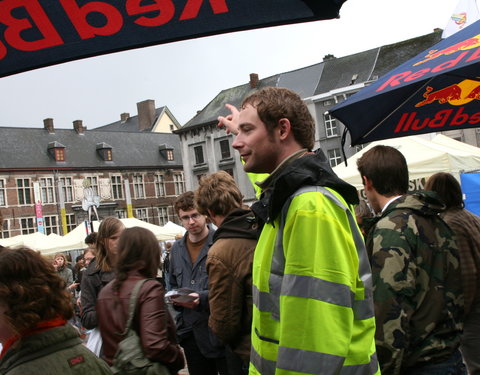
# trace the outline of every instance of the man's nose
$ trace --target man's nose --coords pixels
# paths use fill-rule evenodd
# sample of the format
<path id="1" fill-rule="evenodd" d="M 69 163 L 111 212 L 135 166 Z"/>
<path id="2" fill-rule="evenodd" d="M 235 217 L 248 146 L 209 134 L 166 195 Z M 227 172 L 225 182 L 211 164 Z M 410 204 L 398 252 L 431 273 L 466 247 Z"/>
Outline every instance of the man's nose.
<path id="1" fill-rule="evenodd" d="M 242 147 L 242 143 L 241 138 L 237 135 L 234 139 L 232 143 L 232 147 L 235 149 L 238 149 Z"/>

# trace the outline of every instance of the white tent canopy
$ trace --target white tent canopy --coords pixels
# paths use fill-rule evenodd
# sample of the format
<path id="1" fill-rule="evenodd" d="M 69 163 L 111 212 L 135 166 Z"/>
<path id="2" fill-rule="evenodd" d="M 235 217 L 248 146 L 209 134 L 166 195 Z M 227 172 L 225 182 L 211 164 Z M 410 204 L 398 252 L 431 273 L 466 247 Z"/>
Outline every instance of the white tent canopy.
<path id="1" fill-rule="evenodd" d="M 83 242 L 87 234 L 85 224 L 83 223 L 64 236 L 59 236 L 55 234 L 45 235 L 38 232 L 26 235 L 21 235 L 6 239 L 0 240 L 0 245 L 8 247 L 15 247 L 24 246 L 40 251 L 43 255 L 47 255 L 62 252 L 79 249 L 83 249 L 88 246 Z M 182 233 L 182 231 L 175 227 L 166 228 L 152 224 L 133 218 L 120 219 L 127 228 L 138 226 L 148 229 L 154 234 L 158 241 L 169 240 L 173 240 L 177 234 Z M 98 230 L 99 222 L 94 220 L 93 225 L 95 231 Z"/>
<path id="2" fill-rule="evenodd" d="M 442 135 L 436 135 L 431 141 L 418 136 L 413 136 L 384 140 L 373 142 L 347 160 L 347 168 L 344 162 L 333 168 L 335 172 L 340 178 L 353 185 L 360 190 L 363 186 L 356 162 L 365 152 L 378 145 L 384 145 L 393 147 L 397 149 L 405 156 L 409 170 L 409 176 L 411 181 L 428 177 L 438 172 L 447 172 L 453 174 L 459 181 L 459 174 L 465 172 L 480 170 L 480 148 L 475 147 Z"/>

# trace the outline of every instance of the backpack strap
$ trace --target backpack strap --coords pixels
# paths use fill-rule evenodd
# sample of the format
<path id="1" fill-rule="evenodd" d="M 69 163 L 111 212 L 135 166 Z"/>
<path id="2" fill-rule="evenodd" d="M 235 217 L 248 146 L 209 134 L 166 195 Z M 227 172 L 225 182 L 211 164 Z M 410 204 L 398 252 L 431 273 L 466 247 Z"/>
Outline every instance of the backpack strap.
<path id="1" fill-rule="evenodd" d="M 0 374 L 6 374 L 12 369 L 20 365 L 31 361 L 36 359 L 59 351 L 68 348 L 81 344 L 81 341 L 79 337 L 76 337 L 60 342 L 54 345 L 48 346 L 40 350 L 30 354 L 23 356 L 17 361 L 15 361 L 6 368 L 0 369 Z"/>
<path id="2" fill-rule="evenodd" d="M 138 281 L 135 285 L 132 291 L 129 302 L 129 310 L 128 319 L 124 330 L 121 336 L 123 336 L 127 335 L 128 331 L 130 330 L 133 319 L 135 312 L 137 301 L 138 294 L 140 290 L 143 285 L 148 279 L 145 279 Z"/>

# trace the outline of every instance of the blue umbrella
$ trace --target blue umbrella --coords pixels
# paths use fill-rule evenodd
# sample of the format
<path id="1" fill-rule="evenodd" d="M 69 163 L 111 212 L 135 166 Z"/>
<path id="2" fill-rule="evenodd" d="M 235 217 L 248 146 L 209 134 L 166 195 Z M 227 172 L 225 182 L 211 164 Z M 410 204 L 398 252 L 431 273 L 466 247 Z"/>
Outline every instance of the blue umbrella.
<path id="1" fill-rule="evenodd" d="M 352 146 L 377 140 L 457 129 L 480 127 L 480 20 L 473 24 L 445 39 L 383 76 L 378 80 L 332 108 L 329 112 L 346 126 L 351 136 Z"/>

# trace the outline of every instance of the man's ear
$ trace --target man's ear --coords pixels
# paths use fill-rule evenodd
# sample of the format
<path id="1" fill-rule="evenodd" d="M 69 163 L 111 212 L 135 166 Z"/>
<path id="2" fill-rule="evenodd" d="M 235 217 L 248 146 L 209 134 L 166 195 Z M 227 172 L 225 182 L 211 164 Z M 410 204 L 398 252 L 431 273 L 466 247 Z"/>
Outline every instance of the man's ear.
<path id="1" fill-rule="evenodd" d="M 281 140 L 285 140 L 291 132 L 291 126 L 290 121 L 286 118 L 281 118 L 278 123 L 278 133 L 280 137 Z"/>
<path id="2" fill-rule="evenodd" d="M 365 176 L 362 176 L 363 183 L 365 190 L 371 190 L 373 188 L 373 184 L 371 180 Z"/>
<path id="3" fill-rule="evenodd" d="M 212 220 L 216 217 L 215 213 L 210 209 L 207 209 L 208 215 Z"/>

